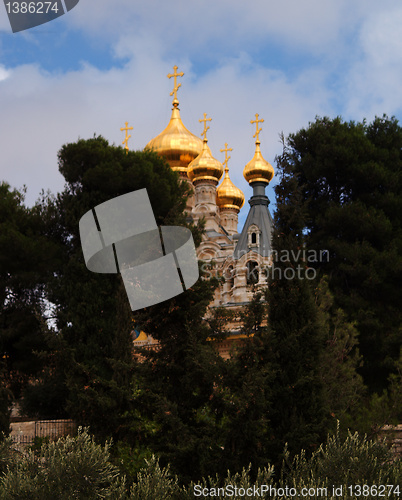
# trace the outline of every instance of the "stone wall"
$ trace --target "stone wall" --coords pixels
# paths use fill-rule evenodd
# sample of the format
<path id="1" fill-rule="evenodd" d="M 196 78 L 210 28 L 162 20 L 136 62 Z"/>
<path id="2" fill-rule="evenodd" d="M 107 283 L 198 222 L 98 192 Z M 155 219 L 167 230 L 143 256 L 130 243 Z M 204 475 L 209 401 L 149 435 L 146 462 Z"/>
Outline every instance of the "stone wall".
<path id="1" fill-rule="evenodd" d="M 46 420 L 26 421 L 25 420 L 12 422 L 10 425 L 11 431 L 10 436 L 16 444 L 32 444 L 36 438 L 47 438 L 54 440 L 67 435 L 75 434 L 77 428 L 76 423 L 72 420 Z"/>
<path id="2" fill-rule="evenodd" d="M 402 424 L 395 426 L 386 425 L 381 429 L 380 434 L 381 440 L 385 437 L 387 441 L 393 445 L 393 450 L 398 457 L 402 458 Z"/>

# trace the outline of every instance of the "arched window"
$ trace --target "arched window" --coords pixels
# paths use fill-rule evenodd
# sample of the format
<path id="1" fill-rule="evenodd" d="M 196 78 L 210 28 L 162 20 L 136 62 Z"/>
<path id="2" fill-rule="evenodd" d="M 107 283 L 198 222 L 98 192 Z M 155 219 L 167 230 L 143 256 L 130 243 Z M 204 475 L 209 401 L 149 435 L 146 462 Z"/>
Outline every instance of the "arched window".
<path id="1" fill-rule="evenodd" d="M 247 284 L 250 285 L 258 283 L 259 279 L 259 270 L 258 263 L 255 261 L 248 261 L 247 264 Z"/>
<path id="2" fill-rule="evenodd" d="M 260 238 L 261 232 L 257 225 L 256 224 L 252 224 L 248 229 L 247 231 L 248 235 L 248 244 L 249 248 L 255 248 L 259 247 L 260 243 Z"/>

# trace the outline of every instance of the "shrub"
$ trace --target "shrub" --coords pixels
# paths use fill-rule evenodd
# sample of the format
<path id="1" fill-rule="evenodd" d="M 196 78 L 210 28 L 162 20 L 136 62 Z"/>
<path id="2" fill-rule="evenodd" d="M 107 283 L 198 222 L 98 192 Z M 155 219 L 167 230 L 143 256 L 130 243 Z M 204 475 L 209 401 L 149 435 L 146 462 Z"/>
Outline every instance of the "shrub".
<path id="1" fill-rule="evenodd" d="M 140 471 L 137 475 L 137 481 L 133 485 L 131 489 L 131 494 L 129 498 L 133 500 L 169 500 L 173 499 L 177 500 L 186 498 L 183 488 L 179 485 L 177 476 L 173 476 L 171 475 L 169 466 L 161 469 L 159 463 L 159 459 L 153 455 L 150 460 L 146 460 L 147 466 Z"/>
<path id="2" fill-rule="evenodd" d="M 350 497 L 348 487 L 355 485 L 365 485 L 374 486 L 371 494 L 368 490 L 366 494 L 360 493 L 365 498 L 378 498 L 379 494 L 374 487 L 388 484 L 398 486 L 402 481 L 402 469 L 400 460 L 395 460 L 394 456 L 384 443 L 368 440 L 366 436 L 362 437 L 357 433 L 353 434 L 349 433 L 345 440 L 340 439 L 339 423 L 336 433 L 328 436 L 326 443 L 320 446 L 318 450 L 314 452 L 310 459 L 306 459 L 304 451 L 297 455 L 291 463 L 284 462 L 280 486 L 294 487 L 299 492 L 303 488 L 327 488 L 328 497 L 330 498 L 334 487 L 342 487 L 342 494 L 335 497 L 339 500 Z M 399 492 L 385 489 L 384 494 L 388 498 L 398 498 L 402 491 L 401 486 Z M 322 492 L 309 498 L 322 498 Z M 285 457 L 290 456 L 285 451 Z"/>
<path id="3" fill-rule="evenodd" d="M 38 454 L 30 450 L 23 454 L 17 465 L 13 468 L 9 467 L 2 480 L 0 487 L 0 499 L 5 500 L 11 499 L 26 500 L 53 500 L 82 499 L 89 500 L 102 498 L 115 500 L 124 498 L 125 492 L 125 485 L 119 474 L 119 470 L 109 462 L 110 443 L 106 443 L 103 447 L 96 444 L 86 430 L 79 429 L 78 436 L 61 438 L 55 442 L 44 443 Z"/>

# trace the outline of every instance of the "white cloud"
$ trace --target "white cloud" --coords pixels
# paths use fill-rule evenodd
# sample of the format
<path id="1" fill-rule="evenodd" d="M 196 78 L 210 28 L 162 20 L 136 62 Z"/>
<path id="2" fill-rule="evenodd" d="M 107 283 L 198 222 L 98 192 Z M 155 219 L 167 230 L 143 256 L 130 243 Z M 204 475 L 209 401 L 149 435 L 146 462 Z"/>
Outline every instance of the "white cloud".
<path id="1" fill-rule="evenodd" d="M 402 7 L 394 7 L 377 12 L 371 12 L 361 25 L 358 38 L 355 62 L 345 76 L 345 87 L 347 91 L 348 98 L 345 108 L 350 117 L 356 116 L 360 118 L 366 117 L 370 120 L 376 115 L 386 113 L 390 115 L 402 113 L 402 40 L 400 28 L 402 21 Z"/>
<path id="2" fill-rule="evenodd" d="M 2 159 L 0 167 L 0 176 L 18 187 L 25 183 L 29 186 L 28 199 L 32 202 L 42 188 L 51 187 L 53 191 L 62 189 L 63 181 L 57 170 L 57 152 L 63 143 L 102 134 L 112 142 L 120 144 L 123 139 L 120 129 L 127 120 L 134 128 L 129 147 L 140 150 L 167 125 L 170 115 L 172 82 L 165 77 L 176 61 L 164 62 L 151 45 L 151 56 L 143 51 L 136 51 L 124 68 L 101 71 L 87 64 L 78 71 L 55 75 L 44 72 L 36 65 L 26 65 L 15 68 L 8 78 L 0 83 L 0 105 L 2 112 L 0 123 L 0 136 L 2 144 Z M 244 54 L 236 58 L 230 59 L 218 69 L 196 79 L 189 61 L 177 62 L 185 73 L 179 93 L 183 122 L 194 134 L 200 134 L 202 129 L 198 121 L 206 111 L 213 119 L 208 142 L 217 158 L 224 158 L 219 151 L 227 141 L 234 149 L 231 162 L 231 179 L 243 189 L 248 188 L 241 174 L 245 163 L 252 157 L 254 150 L 253 130 L 250 123 L 257 111 L 265 120 L 263 132 L 261 136 L 263 153 L 268 161 L 274 164 L 274 156 L 279 152 L 278 135 L 281 130 L 288 132 L 312 119 L 324 101 L 322 88 L 312 89 L 306 95 L 305 80 L 291 84 L 282 73 L 257 66 Z"/>
<path id="3" fill-rule="evenodd" d="M 91 33 L 93 43 L 107 40 L 116 57 L 126 59 L 124 66 L 103 71 L 84 63 L 79 70 L 62 73 L 46 73 L 36 64 L 15 67 L 11 72 L 0 65 L 0 139 L 2 150 L 0 176 L 16 186 L 29 184 L 28 199 L 33 202 L 41 188 L 62 189 L 64 181 L 57 170 L 57 152 L 63 143 L 100 134 L 118 145 L 124 139 L 120 129 L 127 120 L 133 128 L 130 149 L 141 149 L 167 125 L 170 115 L 172 82 L 165 77 L 176 63 L 185 74 L 179 93 L 181 113 L 185 125 L 196 135 L 203 130 L 198 121 L 206 111 L 213 119 L 209 135 L 209 144 L 216 157 L 221 160 L 225 157 L 219 152 L 226 142 L 233 148 L 229 165 L 233 182 L 250 196 L 250 191 L 242 176 L 243 167 L 254 153 L 253 127 L 249 124 L 257 111 L 265 120 L 261 137 L 263 156 L 274 165 L 274 156 L 282 151 L 278 138 L 280 132 L 287 134 L 307 125 L 318 115 L 338 115 L 359 120 L 373 112 L 393 114 L 401 101 L 400 38 L 397 31 L 400 12 L 386 0 L 381 6 L 372 0 L 357 0 L 352 4 L 343 0 L 317 0 L 272 2 L 261 0 L 246 3 L 241 0 L 197 3 L 181 0 L 134 3 L 130 1 L 83 0 L 64 19 L 65 26 L 73 26 Z M 275 70 L 267 57 L 257 61 L 253 50 L 270 53 L 270 40 L 285 47 L 283 52 L 296 54 L 294 67 L 289 68 L 275 61 Z M 194 61 L 204 60 L 202 72 Z M 300 55 L 303 51 L 310 56 L 309 62 Z"/>
<path id="4" fill-rule="evenodd" d="M 6 69 L 3 65 L 0 65 L 0 82 L 7 79 L 10 76 L 11 72 L 11 71 Z"/>
<path id="5" fill-rule="evenodd" d="M 370 16 L 363 25 L 361 32 L 361 43 L 367 57 L 372 63 L 380 67 L 390 64 L 397 64 L 402 62 L 402 38 L 401 34 L 402 16 L 402 7 L 398 6 L 391 10 Z"/>
<path id="6" fill-rule="evenodd" d="M 129 0 L 122 0 L 115 2 L 104 0 L 85 0 L 71 12 L 69 22 L 95 36 L 109 36 L 111 40 L 116 40 L 121 35 L 130 34 L 139 34 L 146 39 L 150 36 L 157 37 L 168 51 L 173 48 L 187 54 L 189 50 L 202 50 L 207 47 L 218 49 L 233 49 L 248 46 L 255 49 L 265 40 L 270 39 L 281 45 L 288 45 L 299 50 L 308 50 L 321 55 L 329 47 L 334 47 L 340 31 L 347 21 L 348 3 L 344 0 L 340 1 L 304 0 L 286 0 L 281 2 L 262 0 L 254 0 L 247 2 L 240 0 L 205 0 L 201 2 L 190 2 L 186 0 L 154 0 L 150 2 L 133 2 Z"/>

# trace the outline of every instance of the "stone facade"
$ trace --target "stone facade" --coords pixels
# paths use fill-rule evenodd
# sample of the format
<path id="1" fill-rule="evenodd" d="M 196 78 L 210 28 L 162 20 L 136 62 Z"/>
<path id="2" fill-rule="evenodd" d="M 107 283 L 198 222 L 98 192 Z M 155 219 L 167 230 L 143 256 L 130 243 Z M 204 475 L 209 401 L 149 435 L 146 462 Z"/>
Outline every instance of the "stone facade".
<path id="1" fill-rule="evenodd" d="M 244 168 L 244 177 L 253 189 L 253 195 L 249 201 L 250 208 L 246 222 L 240 233 L 238 229 L 238 214 L 245 201 L 243 192 L 233 184 L 229 176 L 228 153 L 232 149 L 227 146 L 219 151 L 225 152 L 225 160 L 223 164 L 216 160 L 208 145 L 207 132 L 210 128 L 206 123 L 212 120 L 204 114 L 204 118 L 198 121 L 204 122 L 203 140 L 191 133 L 182 123 L 179 109 L 177 76 L 183 76 L 174 66 L 174 73 L 167 76 L 174 79 L 172 115 L 166 128 L 146 145 L 146 149 L 152 149 L 165 159 L 173 170 L 179 174 L 183 182 L 187 182 L 193 193 L 187 201 L 187 211 L 189 218 L 196 223 L 202 219 L 205 223 L 205 233 L 197 252 L 207 271 L 223 278 L 210 307 L 224 307 L 233 310 L 240 309 L 251 300 L 254 291 L 267 286 L 267 275 L 265 271 L 271 263 L 271 247 L 272 219 L 268 209 L 269 201 L 265 193 L 266 187 L 274 175 L 273 167 L 263 158 L 260 148 L 259 134 L 261 130 L 258 125 L 263 122 L 258 116 L 250 123 L 256 125 L 254 155 Z M 136 345 L 155 347 L 155 342 L 143 332 L 137 332 Z M 239 337 L 239 326 L 234 323 L 231 338 L 235 344 Z M 219 348 L 225 357 L 230 350 L 226 343 Z"/>

